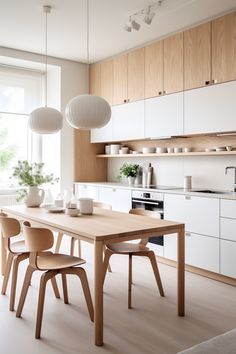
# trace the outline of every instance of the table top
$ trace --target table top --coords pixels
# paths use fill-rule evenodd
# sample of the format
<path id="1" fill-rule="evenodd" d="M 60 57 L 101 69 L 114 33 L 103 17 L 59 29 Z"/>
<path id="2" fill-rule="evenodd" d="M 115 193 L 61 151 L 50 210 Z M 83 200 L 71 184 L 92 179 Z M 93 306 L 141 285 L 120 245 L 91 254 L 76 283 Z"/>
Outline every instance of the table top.
<path id="1" fill-rule="evenodd" d="M 170 221 L 157 219 L 144 216 L 137 215 L 103 209 L 101 208 L 94 208 L 94 211 L 92 215 L 83 215 L 75 217 L 72 217 L 63 213 L 50 213 L 43 208 L 32 208 L 21 205 L 16 205 L 12 206 L 0 207 L 4 212 L 16 217 L 38 223 L 50 228 L 56 229 L 63 233 L 81 236 L 92 241 L 105 241 L 120 238 L 121 240 L 127 238 L 134 239 L 141 235 L 147 237 L 173 233 L 171 231 L 175 232 L 184 226 L 184 224 Z"/>

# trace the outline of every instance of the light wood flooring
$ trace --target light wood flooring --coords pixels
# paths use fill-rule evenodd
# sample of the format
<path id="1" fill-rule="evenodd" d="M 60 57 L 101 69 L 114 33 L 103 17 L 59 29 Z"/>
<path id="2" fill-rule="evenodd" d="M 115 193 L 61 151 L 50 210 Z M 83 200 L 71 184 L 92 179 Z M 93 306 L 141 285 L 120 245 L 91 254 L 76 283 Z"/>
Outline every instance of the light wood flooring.
<path id="1" fill-rule="evenodd" d="M 141 257 L 134 258 L 133 310 L 127 310 L 127 257 L 116 255 L 111 258 L 112 273 L 107 276 L 104 289 L 105 299 L 104 309 L 105 313 L 105 345 L 101 347 L 94 347 L 94 340 L 93 325 L 89 319 L 79 280 L 75 277 L 68 277 L 69 305 L 65 305 L 62 299 L 56 299 L 49 284 L 46 297 L 41 340 L 34 339 L 34 332 L 36 316 L 39 274 L 35 274 L 29 292 L 21 320 L 17 319 L 14 313 L 8 311 L 9 291 L 6 296 L 0 296 L 0 354 L 143 354 L 172 354 L 236 327 L 236 288 L 186 272 L 186 317 L 181 318 L 176 315 L 176 269 L 165 265 L 160 265 L 160 271 L 166 296 L 164 299 L 159 296 L 151 268 L 147 260 Z M 85 266 L 90 282 L 91 290 L 93 290 L 93 246 L 83 243 L 83 257 L 89 261 Z M 17 302 L 26 263 L 21 265 L 17 292 Z M 66 252 L 69 248 L 69 239 L 65 238 L 62 249 Z M 61 293 L 61 282 L 58 278 Z"/>

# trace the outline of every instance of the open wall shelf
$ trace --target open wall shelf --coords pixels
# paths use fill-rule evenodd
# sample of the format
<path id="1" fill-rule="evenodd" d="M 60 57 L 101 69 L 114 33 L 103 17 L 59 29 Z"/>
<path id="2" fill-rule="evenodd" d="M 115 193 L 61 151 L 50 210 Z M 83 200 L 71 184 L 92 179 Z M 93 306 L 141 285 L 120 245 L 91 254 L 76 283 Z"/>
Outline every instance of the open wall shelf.
<path id="1" fill-rule="evenodd" d="M 113 155 L 103 154 L 97 155 L 97 157 L 102 158 L 123 158 L 127 157 L 131 158 L 140 157 L 167 157 L 186 156 L 221 156 L 232 155 L 236 155 L 236 151 L 218 151 L 208 152 L 198 151 L 200 152 L 194 151 L 196 152 L 192 152 L 184 153 L 185 152 L 179 153 L 163 153 L 159 154 L 155 153 L 143 154 L 119 154 Z"/>

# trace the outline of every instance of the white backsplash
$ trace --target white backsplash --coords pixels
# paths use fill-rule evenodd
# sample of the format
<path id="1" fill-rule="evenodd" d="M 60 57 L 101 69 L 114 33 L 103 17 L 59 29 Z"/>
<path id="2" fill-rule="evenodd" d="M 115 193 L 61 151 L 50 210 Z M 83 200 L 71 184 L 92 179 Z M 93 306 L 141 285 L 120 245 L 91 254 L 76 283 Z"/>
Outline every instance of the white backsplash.
<path id="1" fill-rule="evenodd" d="M 192 188 L 208 188 L 232 190 L 232 185 L 234 181 L 234 171 L 228 171 L 228 175 L 225 175 L 225 166 L 236 166 L 236 156 L 230 156 L 198 156 L 190 157 L 192 156 L 181 157 L 141 158 L 110 158 L 108 164 L 108 182 L 117 182 L 117 178 L 120 166 L 125 162 L 130 163 L 137 163 L 142 165 L 146 162 L 150 162 L 154 168 L 153 184 L 175 186 L 183 187 L 184 177 L 186 175 L 192 175 Z"/>

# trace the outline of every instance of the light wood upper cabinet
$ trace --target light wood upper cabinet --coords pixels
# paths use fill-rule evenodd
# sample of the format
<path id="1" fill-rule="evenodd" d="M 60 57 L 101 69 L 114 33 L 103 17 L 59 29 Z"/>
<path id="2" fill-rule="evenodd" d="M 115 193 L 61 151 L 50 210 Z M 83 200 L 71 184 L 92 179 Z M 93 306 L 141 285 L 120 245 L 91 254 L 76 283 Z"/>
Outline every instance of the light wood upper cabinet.
<path id="1" fill-rule="evenodd" d="M 164 94 L 167 94 L 182 91 L 183 89 L 183 33 L 179 33 L 164 40 Z"/>
<path id="2" fill-rule="evenodd" d="M 101 65 L 101 96 L 105 99 L 111 104 L 113 103 L 113 62 L 111 59 L 110 61 L 102 62 Z"/>
<path id="3" fill-rule="evenodd" d="M 128 99 L 130 102 L 138 100 L 144 99 L 144 70 L 145 52 L 144 48 L 142 48 L 128 53 Z"/>
<path id="4" fill-rule="evenodd" d="M 126 54 L 118 57 L 114 58 L 113 63 L 113 103 L 114 105 L 121 104 L 125 102 L 127 102 L 128 96 L 128 55 Z"/>
<path id="5" fill-rule="evenodd" d="M 184 32 L 184 89 L 191 89 L 207 85 L 211 83 L 211 22 L 206 23 L 191 29 Z"/>
<path id="6" fill-rule="evenodd" d="M 99 64 L 92 64 L 91 66 L 90 64 L 89 75 L 89 92 L 94 95 L 101 96 L 101 65 Z"/>
<path id="7" fill-rule="evenodd" d="M 218 83 L 232 80 L 236 80 L 236 12 L 232 13 L 224 16 L 217 19 L 212 22 L 212 79 Z"/>
<path id="8" fill-rule="evenodd" d="M 159 41 L 145 47 L 145 98 L 149 98 L 157 96 L 162 94 L 163 88 L 163 41 Z"/>

